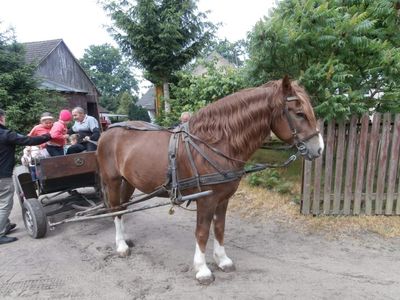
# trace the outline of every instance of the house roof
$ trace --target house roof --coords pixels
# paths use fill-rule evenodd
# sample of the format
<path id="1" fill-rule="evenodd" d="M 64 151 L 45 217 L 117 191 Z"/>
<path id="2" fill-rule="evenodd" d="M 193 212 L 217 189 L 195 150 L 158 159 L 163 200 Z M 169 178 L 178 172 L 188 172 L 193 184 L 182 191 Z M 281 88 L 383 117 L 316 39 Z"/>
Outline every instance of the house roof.
<path id="1" fill-rule="evenodd" d="M 137 104 L 144 108 L 148 110 L 155 110 L 155 100 L 156 94 L 155 87 L 153 86 L 151 87 L 150 87 L 148 91 L 138 100 Z"/>
<path id="2" fill-rule="evenodd" d="M 99 95 L 102 95 L 91 78 L 82 67 L 79 62 L 72 53 L 62 39 L 56 39 L 52 40 L 41 41 L 22 43 L 24 47 L 25 51 L 25 61 L 29 64 L 31 63 L 39 66 L 62 42 L 66 48 L 76 62 L 78 66 L 82 71 L 94 87 Z M 54 90 L 62 92 L 70 92 L 87 93 L 87 91 L 83 91 L 45 79 L 41 84 L 41 88 L 46 89 Z"/>
<path id="3" fill-rule="evenodd" d="M 203 60 L 207 63 L 211 62 L 215 62 L 215 65 L 217 69 L 231 68 L 235 68 L 235 66 L 226 59 L 223 57 L 218 53 L 214 51 L 206 58 Z M 206 73 L 207 73 L 207 68 L 204 63 L 200 63 L 200 64 L 196 66 L 192 73 L 193 75 L 198 76 L 202 75 Z"/>
<path id="4" fill-rule="evenodd" d="M 42 41 L 23 43 L 25 50 L 25 59 L 26 63 L 30 64 L 33 63 L 37 65 L 38 65 L 64 40 L 61 39 L 53 39 L 55 40 Z"/>
<path id="5" fill-rule="evenodd" d="M 41 89 L 50 90 L 59 92 L 74 93 L 82 93 L 86 94 L 87 92 L 88 91 L 78 89 L 64 85 L 60 83 L 55 82 L 48 79 L 42 79 L 39 87 Z"/>

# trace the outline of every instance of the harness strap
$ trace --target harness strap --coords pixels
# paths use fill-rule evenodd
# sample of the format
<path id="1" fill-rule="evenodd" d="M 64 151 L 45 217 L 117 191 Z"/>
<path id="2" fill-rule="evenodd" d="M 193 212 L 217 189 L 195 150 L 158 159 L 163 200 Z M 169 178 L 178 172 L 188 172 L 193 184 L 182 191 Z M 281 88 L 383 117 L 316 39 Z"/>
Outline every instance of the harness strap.
<path id="1" fill-rule="evenodd" d="M 188 139 L 188 143 L 206 160 L 217 172 L 223 175 L 227 173 L 226 172 L 220 169 L 218 165 L 209 158 L 199 146 L 190 139 Z"/>
<path id="2" fill-rule="evenodd" d="M 290 116 L 286 102 L 285 105 L 283 109 L 287 119 L 289 126 L 289 127 L 294 138 L 297 142 L 298 138 L 297 131 L 293 123 L 293 121 L 291 117 Z"/>
<path id="3" fill-rule="evenodd" d="M 193 172 L 196 179 L 197 185 L 198 190 L 201 191 L 201 187 L 199 175 L 196 165 L 195 165 L 192 153 L 190 150 L 189 145 L 189 136 L 187 135 L 182 135 L 182 138 L 184 142 L 187 155 Z M 187 131 L 189 131 L 189 124 L 185 122 L 183 126 L 187 127 Z"/>
<path id="4" fill-rule="evenodd" d="M 168 155 L 169 159 L 168 174 L 167 183 L 165 184 L 171 183 L 171 188 L 170 197 L 173 202 L 174 202 L 181 197 L 178 178 L 176 162 L 176 155 L 178 147 L 178 143 L 179 139 L 177 133 L 175 133 L 171 135 L 169 143 Z"/>
<path id="5" fill-rule="evenodd" d="M 246 162 L 242 160 L 230 157 L 218 149 L 212 146 L 211 146 L 196 136 L 192 134 L 189 132 L 184 132 L 183 130 L 183 133 L 188 135 L 193 139 L 203 144 L 212 151 L 217 154 L 229 160 L 239 162 L 245 164 Z"/>
<path id="6" fill-rule="evenodd" d="M 293 120 L 290 115 L 288 109 L 287 102 L 295 101 L 300 99 L 296 96 L 289 96 L 287 97 L 286 98 L 285 105 L 283 109 L 284 112 L 290 129 L 294 140 L 294 145 L 297 149 L 300 154 L 305 155 L 307 154 L 308 150 L 305 144 L 305 142 L 306 142 L 312 138 L 320 133 L 317 129 L 315 132 L 308 136 L 302 139 L 299 139 L 297 130 L 294 125 Z"/>

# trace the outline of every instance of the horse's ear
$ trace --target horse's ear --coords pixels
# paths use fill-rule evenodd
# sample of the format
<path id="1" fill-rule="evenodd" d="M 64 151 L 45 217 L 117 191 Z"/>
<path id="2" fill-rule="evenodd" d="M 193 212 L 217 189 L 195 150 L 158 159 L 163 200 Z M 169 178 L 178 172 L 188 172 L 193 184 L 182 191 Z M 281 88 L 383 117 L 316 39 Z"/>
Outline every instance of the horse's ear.
<path id="1" fill-rule="evenodd" d="M 291 83 L 288 75 L 285 75 L 283 79 L 282 80 L 282 90 L 284 95 L 289 95 L 291 91 Z"/>

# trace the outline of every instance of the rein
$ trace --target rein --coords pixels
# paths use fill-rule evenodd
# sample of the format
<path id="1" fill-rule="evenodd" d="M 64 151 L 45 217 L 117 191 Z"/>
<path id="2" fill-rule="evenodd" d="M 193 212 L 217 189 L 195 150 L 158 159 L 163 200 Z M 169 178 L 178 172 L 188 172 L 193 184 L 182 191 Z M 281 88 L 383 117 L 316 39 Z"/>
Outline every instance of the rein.
<path id="1" fill-rule="evenodd" d="M 151 193 L 134 201 L 125 204 L 126 206 L 144 201 L 161 194 L 167 192 L 173 205 L 181 205 L 188 200 L 187 207 L 191 201 L 197 198 L 210 195 L 211 191 L 207 190 L 203 191 L 201 187 L 203 186 L 220 184 L 238 180 L 246 174 L 263 170 L 267 168 L 276 168 L 285 167 L 298 158 L 299 152 L 289 157 L 284 163 L 278 164 L 256 164 L 252 166 L 237 170 L 224 170 L 201 149 L 195 141 L 204 145 L 210 150 L 216 154 L 228 160 L 234 161 L 245 164 L 245 161 L 231 157 L 214 147 L 208 144 L 190 132 L 188 123 L 182 124 L 178 129 L 172 130 L 161 127 L 156 125 L 136 126 L 124 122 L 111 125 L 108 129 L 117 127 L 121 127 L 127 130 L 152 131 L 167 131 L 171 133 L 168 149 L 168 165 L 167 178 L 166 182 L 157 188 Z M 186 153 L 189 160 L 191 169 L 194 176 L 189 178 L 178 179 L 177 156 L 178 147 L 180 138 L 183 141 Z M 214 173 L 200 175 L 195 164 L 190 146 L 217 171 Z M 192 195 L 182 196 L 181 190 L 197 187 L 199 192 Z"/>

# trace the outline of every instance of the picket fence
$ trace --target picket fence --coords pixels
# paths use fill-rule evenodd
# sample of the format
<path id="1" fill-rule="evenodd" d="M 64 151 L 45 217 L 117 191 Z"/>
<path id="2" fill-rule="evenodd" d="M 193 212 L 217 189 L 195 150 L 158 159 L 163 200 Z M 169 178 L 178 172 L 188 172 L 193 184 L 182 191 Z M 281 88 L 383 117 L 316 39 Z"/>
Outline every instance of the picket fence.
<path id="1" fill-rule="evenodd" d="M 312 162 L 304 160 L 302 182 L 301 210 L 302 214 L 324 215 L 400 215 L 400 184 L 399 159 L 400 137 L 400 114 L 393 115 L 389 113 L 376 114 L 372 117 L 365 115 L 360 118 L 353 116 L 349 122 L 340 122 L 332 121 L 324 123 L 320 120 L 318 124 L 320 132 L 324 135 L 325 147 L 324 155 Z"/>

